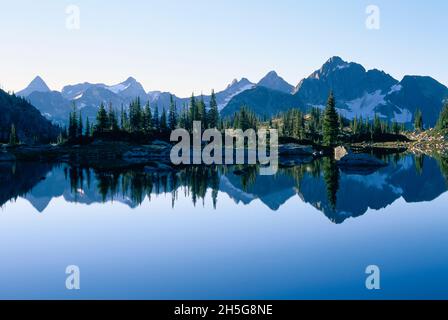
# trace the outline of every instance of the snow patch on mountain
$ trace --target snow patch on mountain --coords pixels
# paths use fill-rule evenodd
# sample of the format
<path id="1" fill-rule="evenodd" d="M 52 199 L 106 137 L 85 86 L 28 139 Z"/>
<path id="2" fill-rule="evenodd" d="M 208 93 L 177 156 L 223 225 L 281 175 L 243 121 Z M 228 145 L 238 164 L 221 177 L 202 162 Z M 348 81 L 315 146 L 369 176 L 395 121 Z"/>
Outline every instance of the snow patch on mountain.
<path id="1" fill-rule="evenodd" d="M 350 64 L 348 63 L 346 63 L 341 65 L 335 66 L 337 67 L 333 70 L 340 70 L 345 69 L 350 67 Z"/>
<path id="2" fill-rule="evenodd" d="M 388 91 L 388 95 L 393 94 L 393 93 L 401 91 L 403 87 L 402 86 L 401 84 L 397 84 L 393 86 L 392 86 L 389 92 Z"/>
<path id="3" fill-rule="evenodd" d="M 236 91 L 230 94 L 226 97 L 222 103 L 218 104 L 218 110 L 220 111 L 225 107 L 226 107 L 232 98 L 241 93 L 247 90 L 253 89 L 255 86 L 255 85 L 251 83 L 246 85 L 245 85 L 240 88 Z M 228 87 L 228 88 L 229 89 L 231 86 Z M 232 84 L 235 85 L 235 83 Z"/>
<path id="4" fill-rule="evenodd" d="M 151 91 L 147 93 L 148 98 L 151 103 L 158 100 L 161 95 L 161 92 L 159 91 Z"/>
<path id="5" fill-rule="evenodd" d="M 129 88 L 131 84 L 130 83 L 128 84 L 121 83 L 116 85 L 110 86 L 105 86 L 104 88 L 116 94 L 118 94 L 123 91 Z"/>
<path id="6" fill-rule="evenodd" d="M 378 90 L 371 93 L 366 93 L 361 97 L 345 103 L 345 105 L 350 109 L 345 109 L 341 108 L 339 110 L 343 116 L 349 119 L 353 119 L 356 117 L 361 117 L 370 119 L 374 118 L 376 114 L 381 117 L 386 117 L 377 111 L 377 107 L 384 106 L 390 104 L 390 102 L 386 101 L 386 97 L 392 93 L 400 91 L 403 87 L 400 85 L 394 85 L 391 89 L 388 94 L 383 94 L 381 90 Z M 412 122 L 413 115 L 408 109 L 395 106 L 394 107 L 398 110 L 393 112 L 394 116 L 391 120 L 397 121 L 399 123 L 407 123 Z"/>
<path id="7" fill-rule="evenodd" d="M 399 108 L 400 112 L 401 113 L 394 112 L 394 120 L 399 123 L 407 123 L 412 122 L 413 116 L 411 112 L 407 109 L 403 109 Z"/>
<path id="8" fill-rule="evenodd" d="M 387 104 L 385 100 L 385 96 L 380 89 L 371 93 L 366 93 L 361 97 L 345 103 L 349 108 L 349 110 L 344 109 L 340 110 L 344 117 L 349 118 L 347 119 L 352 119 L 356 117 L 362 117 L 366 118 L 367 117 L 371 119 L 375 117 L 375 109 L 379 106 Z"/>

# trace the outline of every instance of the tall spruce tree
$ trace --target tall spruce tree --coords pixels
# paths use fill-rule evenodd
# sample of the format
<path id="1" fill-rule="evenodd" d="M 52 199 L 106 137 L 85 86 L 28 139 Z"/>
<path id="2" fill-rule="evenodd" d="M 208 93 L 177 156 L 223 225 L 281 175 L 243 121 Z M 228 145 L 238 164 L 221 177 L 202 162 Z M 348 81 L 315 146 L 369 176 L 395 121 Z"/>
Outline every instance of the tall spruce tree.
<path id="1" fill-rule="evenodd" d="M 115 132 L 119 129 L 117 117 L 114 109 L 113 108 L 112 103 L 109 104 L 108 115 L 108 123 L 109 127 L 108 129 L 113 132 Z"/>
<path id="2" fill-rule="evenodd" d="M 378 115 L 378 114 L 375 113 L 373 127 L 373 133 L 376 135 L 378 135 L 382 133 L 382 126 L 381 121 Z"/>
<path id="3" fill-rule="evenodd" d="M 130 131 L 129 126 L 129 119 L 128 114 L 126 110 L 125 111 L 122 105 L 121 110 L 121 115 L 120 124 L 121 130 L 128 132 Z"/>
<path id="4" fill-rule="evenodd" d="M 99 133 L 102 133 L 106 131 L 108 126 L 108 115 L 106 111 L 103 103 L 101 103 L 97 114 L 96 121 L 95 131 Z"/>
<path id="5" fill-rule="evenodd" d="M 9 141 L 9 144 L 13 146 L 19 144 L 19 140 L 15 125 L 13 123 L 11 126 Z"/>
<path id="6" fill-rule="evenodd" d="M 201 121 L 202 130 L 208 128 L 207 119 L 207 117 L 206 104 L 205 104 L 203 95 L 201 95 L 201 97 L 198 103 L 198 120 Z"/>
<path id="7" fill-rule="evenodd" d="M 130 108 L 129 120 L 130 124 L 130 131 L 133 132 L 141 132 L 142 130 L 142 111 L 141 104 L 139 96 L 136 100 L 131 103 Z"/>
<path id="8" fill-rule="evenodd" d="M 160 119 L 160 130 L 162 133 L 166 133 L 168 130 L 167 117 L 165 108 L 163 108 L 162 113 Z"/>
<path id="9" fill-rule="evenodd" d="M 72 111 L 70 112 L 69 119 L 69 126 L 68 135 L 70 140 L 76 139 L 76 138 L 78 134 L 78 124 L 77 109 L 75 103 L 73 103 L 72 107 Z"/>
<path id="10" fill-rule="evenodd" d="M 419 110 L 421 109 L 417 109 L 417 110 L 414 116 L 414 126 L 415 130 L 422 131 L 423 129 L 423 116 L 421 111 Z"/>
<path id="11" fill-rule="evenodd" d="M 91 132 L 89 117 L 86 118 L 85 129 L 84 129 L 85 131 L 85 136 L 89 137 Z"/>
<path id="12" fill-rule="evenodd" d="M 149 103 L 150 102 L 147 102 L 144 109 L 143 114 L 143 130 L 145 134 L 149 134 L 152 132 L 152 128 L 153 122 L 151 110 Z"/>
<path id="13" fill-rule="evenodd" d="M 183 129 L 188 129 L 188 110 L 185 104 L 184 104 L 181 111 L 179 118 L 179 127 Z"/>
<path id="14" fill-rule="evenodd" d="M 79 112 L 79 116 L 77 124 L 77 137 L 82 138 L 83 134 L 83 123 L 82 116 L 81 112 Z"/>
<path id="15" fill-rule="evenodd" d="M 156 132 L 160 132 L 160 124 L 159 109 L 157 103 L 155 106 L 153 120 L 153 128 Z"/>
<path id="16" fill-rule="evenodd" d="M 219 114 L 218 107 L 214 90 L 212 90 L 210 102 L 210 107 L 208 113 L 208 128 L 218 128 L 219 122 Z"/>
<path id="17" fill-rule="evenodd" d="M 335 146 L 338 140 L 339 131 L 338 114 L 336 110 L 336 105 L 334 96 L 332 90 L 328 98 L 328 99 L 326 108 L 324 112 L 323 127 L 323 141 L 326 146 Z"/>
<path id="18" fill-rule="evenodd" d="M 394 134 L 399 134 L 400 132 L 400 128 L 398 122 L 394 120 L 392 126 L 392 128 L 391 129 Z"/>
<path id="19" fill-rule="evenodd" d="M 195 97 L 193 93 L 190 99 L 190 112 L 189 119 L 191 122 L 191 129 L 192 127 L 192 122 L 200 120 L 198 109 L 198 105 Z"/>
<path id="20" fill-rule="evenodd" d="M 175 103 L 172 95 L 170 95 L 170 103 L 168 119 L 168 125 L 170 130 L 172 131 L 176 129 L 178 124 L 177 113 L 176 109 L 176 105 Z"/>

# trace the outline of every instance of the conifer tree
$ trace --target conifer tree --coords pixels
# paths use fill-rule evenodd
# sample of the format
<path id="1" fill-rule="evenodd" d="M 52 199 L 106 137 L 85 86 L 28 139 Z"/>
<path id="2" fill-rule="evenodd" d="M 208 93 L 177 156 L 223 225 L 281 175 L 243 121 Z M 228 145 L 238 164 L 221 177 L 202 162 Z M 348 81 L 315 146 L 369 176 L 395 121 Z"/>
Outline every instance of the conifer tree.
<path id="1" fill-rule="evenodd" d="M 193 121 L 197 121 L 200 120 L 199 115 L 198 109 L 198 105 L 195 97 L 193 93 L 190 99 L 190 108 L 189 121 L 191 122 L 190 127 L 191 130 L 192 126 Z"/>
<path id="2" fill-rule="evenodd" d="M 77 129 L 76 127 L 77 132 L 76 136 L 80 138 L 82 138 L 83 134 L 83 123 L 82 116 L 81 112 L 79 112 L 79 116 L 77 124 Z"/>
<path id="3" fill-rule="evenodd" d="M 144 109 L 143 114 L 143 130 L 145 134 L 150 134 L 152 130 L 153 121 L 152 116 L 151 109 L 149 103 L 150 102 L 147 102 Z"/>
<path id="4" fill-rule="evenodd" d="M 69 117 L 69 128 L 68 133 L 69 139 L 76 139 L 76 138 L 78 134 L 78 121 L 76 105 L 73 102 L 72 111 Z"/>
<path id="5" fill-rule="evenodd" d="M 393 121 L 392 128 L 392 132 L 395 134 L 399 134 L 400 132 L 400 128 L 397 121 Z"/>
<path id="6" fill-rule="evenodd" d="M 91 132 L 89 117 L 86 118 L 85 129 L 85 136 L 89 137 L 90 135 L 90 130 Z"/>
<path id="7" fill-rule="evenodd" d="M 422 131 L 423 129 L 423 118 L 422 113 L 418 108 L 414 116 L 414 126 L 415 130 Z"/>
<path id="8" fill-rule="evenodd" d="M 382 132 L 381 122 L 379 117 L 378 114 L 375 114 L 374 118 L 373 131 L 374 134 L 377 135 L 381 134 Z"/>
<path id="9" fill-rule="evenodd" d="M 165 108 L 163 108 L 160 120 L 160 130 L 162 133 L 166 133 L 168 130 L 167 117 Z"/>
<path id="10" fill-rule="evenodd" d="M 355 135 L 359 133 L 358 121 L 357 116 L 355 116 L 352 121 L 351 126 L 352 133 Z"/>
<path id="11" fill-rule="evenodd" d="M 97 115 L 96 122 L 96 126 L 95 130 L 100 133 L 104 133 L 107 128 L 108 124 L 108 116 L 103 103 L 101 103 Z"/>
<path id="12" fill-rule="evenodd" d="M 181 111 L 179 119 L 179 127 L 183 129 L 188 129 L 188 113 L 186 105 L 184 104 Z"/>
<path id="13" fill-rule="evenodd" d="M 118 126 L 118 122 L 117 117 L 115 111 L 112 106 L 112 103 L 109 104 L 108 115 L 108 130 L 114 132 L 118 131 L 119 127 Z"/>
<path id="14" fill-rule="evenodd" d="M 199 102 L 198 103 L 198 120 L 201 121 L 202 130 L 208 128 L 207 119 L 206 105 L 205 104 L 203 95 L 201 95 L 201 98 Z"/>
<path id="15" fill-rule="evenodd" d="M 344 119 L 341 114 L 338 114 L 338 120 L 340 132 L 343 132 L 344 128 Z"/>
<path id="16" fill-rule="evenodd" d="M 124 108 L 122 103 L 120 113 L 120 126 L 121 130 L 125 130 L 125 121 L 126 123 L 125 117 L 125 113 Z"/>
<path id="17" fill-rule="evenodd" d="M 448 102 L 447 102 L 442 109 L 442 110 L 439 117 L 436 128 L 439 130 L 444 130 L 448 129 Z"/>
<path id="18" fill-rule="evenodd" d="M 406 125 L 403 123 L 402 123 L 400 128 L 400 132 L 405 132 L 406 130 Z"/>
<path id="19" fill-rule="evenodd" d="M 125 111 L 122 104 L 121 109 L 120 124 L 121 130 L 125 131 L 129 131 L 129 120 L 128 115 L 126 111 L 126 109 Z"/>
<path id="20" fill-rule="evenodd" d="M 19 144 L 19 139 L 17 133 L 16 128 L 14 124 L 12 124 L 11 127 L 10 135 L 9 140 L 9 144 L 13 146 Z"/>
<path id="21" fill-rule="evenodd" d="M 69 117 L 69 122 L 67 130 L 67 135 L 70 139 L 71 138 L 75 135 L 73 131 L 74 130 L 73 121 L 73 114 L 74 113 L 70 112 Z"/>
<path id="22" fill-rule="evenodd" d="M 324 113 L 323 126 L 323 140 L 325 145 L 329 146 L 333 146 L 337 143 L 339 132 L 339 125 L 338 116 L 335 105 L 335 101 L 333 93 L 331 91 L 328 99 L 326 108 Z"/>
<path id="23" fill-rule="evenodd" d="M 175 103 L 172 95 L 170 95 L 170 105 L 168 119 L 168 124 L 169 128 L 171 131 L 175 130 L 178 124 L 177 113 L 176 109 L 176 105 Z"/>
<path id="24" fill-rule="evenodd" d="M 153 119 L 153 128 L 156 132 L 160 132 L 160 124 L 159 109 L 157 105 L 155 107 Z"/>
<path id="25" fill-rule="evenodd" d="M 62 132 L 58 135 L 57 140 L 57 144 L 62 144 L 64 142 L 64 138 Z"/>
<path id="26" fill-rule="evenodd" d="M 214 90 L 212 90 L 210 104 L 210 108 L 208 114 L 208 128 L 217 128 L 219 124 L 219 113 L 217 104 L 216 97 Z"/>
<path id="27" fill-rule="evenodd" d="M 140 98 L 138 98 L 133 102 L 131 103 L 130 107 L 129 116 L 130 128 L 131 132 L 140 132 L 142 129 L 142 110 L 140 100 Z"/>

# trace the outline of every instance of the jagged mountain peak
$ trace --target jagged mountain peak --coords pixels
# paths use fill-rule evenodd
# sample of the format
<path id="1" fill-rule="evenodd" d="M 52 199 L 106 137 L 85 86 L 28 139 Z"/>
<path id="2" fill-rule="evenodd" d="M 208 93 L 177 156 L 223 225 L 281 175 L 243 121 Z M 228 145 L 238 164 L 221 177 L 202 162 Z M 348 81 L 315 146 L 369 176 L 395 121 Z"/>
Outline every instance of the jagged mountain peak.
<path id="1" fill-rule="evenodd" d="M 233 79 L 231 83 L 227 86 L 226 90 L 231 89 L 237 87 L 244 86 L 248 84 L 253 84 L 246 78 L 244 77 L 239 80 L 235 78 L 236 79 Z"/>
<path id="2" fill-rule="evenodd" d="M 335 73 L 348 72 L 361 74 L 366 72 L 365 68 L 361 65 L 353 62 L 348 62 L 337 56 L 333 56 L 324 63 L 320 69 L 312 73 L 307 79 L 316 79 L 318 80 L 330 77 Z"/>
<path id="3" fill-rule="evenodd" d="M 364 119 L 373 119 L 376 114 L 390 121 L 396 121 L 400 123 L 411 123 L 416 109 L 420 109 L 423 113 L 423 117 L 426 125 L 433 126 L 436 121 L 444 102 L 448 100 L 448 88 L 431 77 L 413 76 L 407 76 L 400 82 L 382 70 L 376 69 L 367 70 L 360 64 L 353 62 L 348 62 L 336 55 L 327 60 L 321 67 L 299 83 L 290 96 L 288 92 L 282 95 L 276 94 L 273 85 L 269 82 L 280 77 L 271 71 L 261 80 L 256 89 L 245 92 L 232 98 L 222 113 L 227 115 L 233 113 L 242 105 L 246 105 L 260 115 L 269 115 L 293 108 L 299 108 L 306 112 L 313 107 L 324 108 L 330 91 L 335 93 L 338 111 L 346 118 L 362 117 Z M 263 86 L 271 90 L 262 90 Z"/>
<path id="4" fill-rule="evenodd" d="M 231 83 L 227 86 L 227 89 L 233 87 L 231 86 L 235 86 L 238 82 L 239 81 L 235 78 L 236 79 L 233 79 Z"/>
<path id="5" fill-rule="evenodd" d="M 286 93 L 290 93 L 293 91 L 294 87 L 283 79 L 283 78 L 278 75 L 276 71 L 270 71 L 267 75 L 260 80 L 257 85 L 260 86 L 279 91 Z"/>
<path id="6" fill-rule="evenodd" d="M 31 84 L 36 85 L 40 85 L 44 86 L 48 88 L 44 80 L 39 76 L 39 75 L 35 77 L 30 84 L 31 86 Z"/>
<path id="7" fill-rule="evenodd" d="M 138 81 L 133 77 L 132 76 L 128 77 L 125 81 L 126 83 L 133 82 L 134 82 L 134 83 Z"/>
<path id="8" fill-rule="evenodd" d="M 330 64 L 337 65 L 345 64 L 348 63 L 341 58 L 342 57 L 336 56 L 332 56 L 334 57 L 330 57 L 327 61 L 326 64 Z"/>
<path id="9" fill-rule="evenodd" d="M 269 71 L 265 77 L 278 77 L 278 73 L 274 70 L 270 71 Z"/>
<path id="10" fill-rule="evenodd" d="M 316 105 L 321 105 L 325 103 L 329 91 L 332 90 L 340 97 L 348 101 L 355 99 L 362 96 L 366 93 L 372 93 L 378 90 L 383 93 L 389 91 L 393 85 L 399 82 L 389 75 L 376 69 L 367 71 L 362 65 L 354 62 L 348 62 L 337 56 L 334 56 L 327 60 L 320 69 L 313 72 L 309 77 L 304 79 L 298 84 L 293 93 L 300 95 L 303 100 Z"/>
<path id="11" fill-rule="evenodd" d="M 40 76 L 36 76 L 30 83 L 26 88 L 21 91 L 19 91 L 16 95 L 26 97 L 30 95 L 31 93 L 36 92 L 48 92 L 52 91 L 50 89 L 45 82 Z"/>

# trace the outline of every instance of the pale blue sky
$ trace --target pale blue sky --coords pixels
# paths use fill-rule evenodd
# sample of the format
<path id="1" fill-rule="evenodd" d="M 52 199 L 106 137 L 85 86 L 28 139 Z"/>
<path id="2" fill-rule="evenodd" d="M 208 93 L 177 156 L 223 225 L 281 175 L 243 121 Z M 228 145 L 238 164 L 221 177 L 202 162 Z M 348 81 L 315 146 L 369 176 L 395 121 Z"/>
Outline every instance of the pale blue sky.
<path id="1" fill-rule="evenodd" d="M 37 75 L 41 75 L 52 89 L 60 90 L 63 85 L 87 81 L 114 84 L 133 76 L 143 84 L 146 90 L 159 90 L 170 91 L 182 96 L 188 96 L 192 91 L 208 93 L 212 89 L 221 90 L 234 78 L 246 77 L 255 82 L 273 68 L 293 85 L 322 65 L 330 56 L 338 55 L 347 60 L 362 63 L 365 67 L 382 69 L 399 79 L 405 74 L 430 75 L 447 85 L 448 81 L 446 15 L 448 11 L 448 2 L 444 0 L 417 1 L 395 0 L 317 0 L 309 1 L 287 0 L 230 0 L 222 1 L 204 0 L 124 1 L 74 0 L 70 1 L 40 0 L 1 0 L 0 29 L 1 33 L 0 60 L 0 84 L 4 89 L 18 91 Z M 66 6 L 70 4 L 78 5 L 81 11 L 81 27 L 78 32 L 65 29 Z M 365 28 L 366 6 L 375 3 L 381 10 L 381 29 L 373 31 Z"/>

